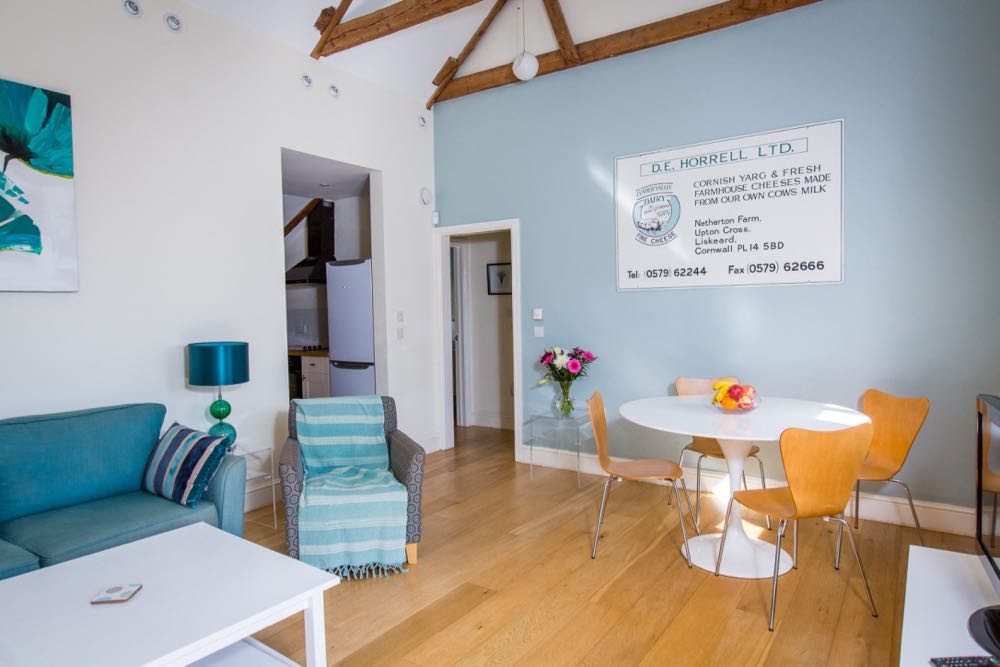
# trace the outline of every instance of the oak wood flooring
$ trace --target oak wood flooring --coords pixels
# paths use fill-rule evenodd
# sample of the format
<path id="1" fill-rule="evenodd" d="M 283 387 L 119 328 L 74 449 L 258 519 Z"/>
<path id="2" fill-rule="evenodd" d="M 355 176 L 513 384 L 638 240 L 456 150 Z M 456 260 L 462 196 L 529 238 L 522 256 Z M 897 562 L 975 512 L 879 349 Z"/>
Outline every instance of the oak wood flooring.
<path id="1" fill-rule="evenodd" d="M 613 486 L 596 561 L 588 557 L 602 487 L 597 477 L 584 476 L 584 488 L 577 490 L 575 472 L 536 467 L 533 480 L 526 465 L 513 463 L 513 433 L 494 429 L 458 428 L 455 449 L 428 455 L 423 498 L 423 532 L 418 561 L 407 574 L 341 584 L 326 593 L 326 630 L 329 664 L 429 666 L 446 665 L 897 665 L 908 545 L 919 543 L 915 529 L 862 521 L 858 540 L 880 615 L 875 619 L 868 613 L 862 583 L 846 543 L 841 571 L 833 570 L 834 526 L 817 519 L 800 524 L 799 567 L 780 578 L 775 632 L 766 630 L 771 582 L 718 578 L 697 568 L 688 569 L 680 553 L 681 538 L 675 507 L 666 505 L 667 487 L 627 482 Z M 300 614 L 259 632 L 256 638 L 304 664 L 303 622 Z M 283 526 L 273 530 L 269 507 L 247 513 L 246 538 L 284 552 Z M 927 531 L 927 546 L 974 553 L 973 539 Z M 702 499 L 702 531 L 721 530 L 723 506 L 707 494 Z M 747 531 L 773 542 L 775 532 L 764 529 L 762 517 L 750 514 Z"/>

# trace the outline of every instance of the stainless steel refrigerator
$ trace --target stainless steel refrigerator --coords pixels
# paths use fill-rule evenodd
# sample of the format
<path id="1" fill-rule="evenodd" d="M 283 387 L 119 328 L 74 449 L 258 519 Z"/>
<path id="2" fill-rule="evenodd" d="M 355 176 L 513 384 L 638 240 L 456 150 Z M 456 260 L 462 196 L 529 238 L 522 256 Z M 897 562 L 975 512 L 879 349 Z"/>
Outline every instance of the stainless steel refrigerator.
<path id="1" fill-rule="evenodd" d="M 372 265 L 371 259 L 359 260 L 328 262 L 326 266 L 330 362 L 330 396 L 375 395 L 375 370 Z"/>

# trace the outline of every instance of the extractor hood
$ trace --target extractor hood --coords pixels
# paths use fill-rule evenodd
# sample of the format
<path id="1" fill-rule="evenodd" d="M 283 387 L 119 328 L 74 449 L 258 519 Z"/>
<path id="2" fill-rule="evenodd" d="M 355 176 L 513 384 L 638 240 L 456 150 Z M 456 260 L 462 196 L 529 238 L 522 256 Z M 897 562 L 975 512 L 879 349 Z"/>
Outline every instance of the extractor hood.
<path id="1" fill-rule="evenodd" d="M 306 219 L 306 257 L 286 272 L 286 284 L 321 283 L 326 283 L 326 262 L 335 261 L 334 248 L 334 201 L 323 201 L 321 205 L 313 207 Z"/>

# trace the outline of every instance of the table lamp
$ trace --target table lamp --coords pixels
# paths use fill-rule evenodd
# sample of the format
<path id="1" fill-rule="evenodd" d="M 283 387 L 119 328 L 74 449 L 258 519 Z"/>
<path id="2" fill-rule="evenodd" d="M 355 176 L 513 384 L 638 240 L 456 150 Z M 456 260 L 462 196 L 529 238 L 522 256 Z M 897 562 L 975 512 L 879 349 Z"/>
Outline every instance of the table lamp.
<path id="1" fill-rule="evenodd" d="M 195 386 L 214 386 L 218 388 L 217 399 L 210 405 L 210 414 L 219 421 L 208 430 L 211 435 L 227 437 L 226 446 L 231 449 L 235 443 L 237 434 L 236 429 L 224 420 L 231 412 L 231 405 L 222 398 L 221 388 L 225 385 L 241 384 L 249 381 L 248 342 L 198 342 L 187 345 L 188 357 L 188 384 Z"/>

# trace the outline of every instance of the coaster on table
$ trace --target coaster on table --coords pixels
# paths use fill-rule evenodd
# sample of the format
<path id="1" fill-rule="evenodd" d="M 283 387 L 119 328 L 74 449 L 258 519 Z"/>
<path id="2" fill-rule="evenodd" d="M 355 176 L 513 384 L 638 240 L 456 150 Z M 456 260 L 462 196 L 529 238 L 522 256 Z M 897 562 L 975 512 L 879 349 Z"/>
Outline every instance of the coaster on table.
<path id="1" fill-rule="evenodd" d="M 91 604 L 123 603 L 129 601 L 142 587 L 142 583 L 132 583 L 128 584 L 116 584 L 105 589 L 99 593 L 91 600 Z"/>

